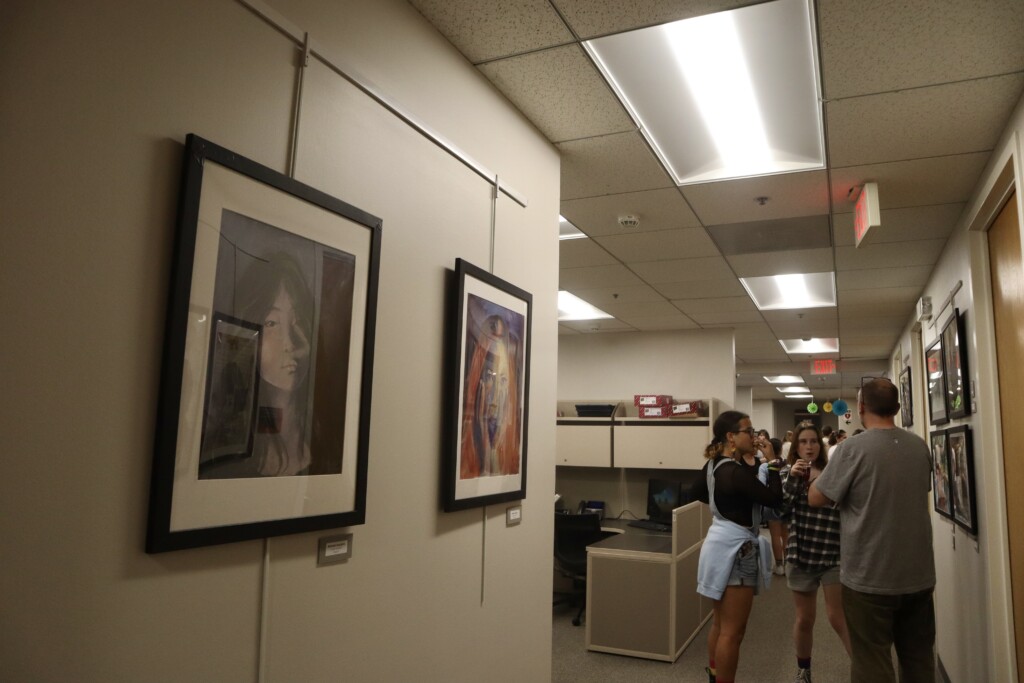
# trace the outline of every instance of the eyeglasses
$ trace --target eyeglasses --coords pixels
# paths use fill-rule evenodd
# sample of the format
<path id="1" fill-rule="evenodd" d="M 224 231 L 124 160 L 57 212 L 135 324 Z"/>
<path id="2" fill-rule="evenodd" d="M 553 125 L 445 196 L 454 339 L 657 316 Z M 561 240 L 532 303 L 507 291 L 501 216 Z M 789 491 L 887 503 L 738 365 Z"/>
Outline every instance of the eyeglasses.
<path id="1" fill-rule="evenodd" d="M 750 428 L 741 429 L 737 429 L 734 433 L 745 433 L 749 435 L 749 436 L 753 436 L 756 432 L 755 428 L 750 427 Z"/>

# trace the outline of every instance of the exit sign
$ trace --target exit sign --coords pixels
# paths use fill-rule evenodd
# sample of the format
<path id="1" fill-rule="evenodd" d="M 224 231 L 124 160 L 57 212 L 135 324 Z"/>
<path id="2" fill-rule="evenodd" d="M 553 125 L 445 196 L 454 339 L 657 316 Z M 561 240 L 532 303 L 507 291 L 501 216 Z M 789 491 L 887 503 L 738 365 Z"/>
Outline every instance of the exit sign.
<path id="1" fill-rule="evenodd" d="M 837 368 L 835 360 L 831 359 L 819 359 L 811 361 L 810 373 L 813 375 L 833 375 L 837 373 Z"/>
<path id="2" fill-rule="evenodd" d="M 877 183 L 870 182 L 865 184 L 855 204 L 854 219 L 854 226 L 856 245 L 858 248 L 870 228 L 880 226 L 880 213 Z"/>

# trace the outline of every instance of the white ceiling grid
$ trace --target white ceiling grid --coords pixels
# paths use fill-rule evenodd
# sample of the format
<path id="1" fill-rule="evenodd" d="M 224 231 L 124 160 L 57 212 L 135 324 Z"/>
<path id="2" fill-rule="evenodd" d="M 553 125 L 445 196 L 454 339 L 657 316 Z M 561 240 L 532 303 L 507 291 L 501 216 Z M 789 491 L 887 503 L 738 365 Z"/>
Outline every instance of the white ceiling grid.
<path id="1" fill-rule="evenodd" d="M 560 286 L 616 316 L 613 320 L 562 323 L 562 334 L 726 327 L 736 329 L 737 385 L 754 387 L 754 398 L 781 398 L 762 374 L 807 374 L 808 356 L 787 356 L 777 339 L 839 336 L 841 375 L 812 379 L 812 389 L 854 394 L 862 376 L 885 373 L 894 346 L 1024 87 L 1024 1 L 965 2 L 961 0 L 815 0 L 827 139 L 828 170 L 738 179 L 677 188 L 580 45 L 583 40 L 758 3 L 747 0 L 506 0 L 498 4 L 469 0 L 409 0 L 430 22 L 554 143 L 562 156 L 561 213 L 592 239 L 561 242 Z M 757 312 L 737 278 L 793 272 L 821 272 L 836 271 L 837 308 Z M 851 188 L 877 181 L 883 220 L 860 248 L 853 247 Z M 753 253 L 735 242 L 741 222 L 766 230 Z M 829 243 L 821 245 L 812 216 L 830 226 Z M 623 228 L 617 218 L 627 214 L 639 217 L 639 228 Z M 770 229 L 778 225 L 779 248 L 771 247 Z M 800 244 L 799 229 L 809 229 L 807 244 Z"/>

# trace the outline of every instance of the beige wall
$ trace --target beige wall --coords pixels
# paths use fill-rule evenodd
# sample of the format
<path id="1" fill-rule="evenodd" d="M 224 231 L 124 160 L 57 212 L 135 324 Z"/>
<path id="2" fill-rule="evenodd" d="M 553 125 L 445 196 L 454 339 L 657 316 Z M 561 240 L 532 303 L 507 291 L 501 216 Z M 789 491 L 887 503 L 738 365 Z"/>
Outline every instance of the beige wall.
<path id="1" fill-rule="evenodd" d="M 634 394 L 667 394 L 679 399 L 720 399 L 724 410 L 736 405 L 735 368 L 733 330 L 728 330 L 563 335 L 559 336 L 558 365 L 558 399 L 563 400 L 619 399 L 632 401 Z"/>
<path id="2" fill-rule="evenodd" d="M 979 524 L 978 537 L 971 536 L 933 512 L 933 529 L 937 576 L 935 597 L 937 617 L 937 651 L 952 681 L 1016 681 L 1009 580 L 1004 481 L 1002 477 L 1002 448 L 998 417 L 999 407 L 991 319 L 991 298 L 984 231 L 994 217 L 989 201 L 1000 193 L 1005 181 L 999 177 L 1008 165 L 1011 170 L 1009 180 L 1017 186 L 1018 216 L 1024 203 L 1021 138 L 1024 134 L 1024 102 L 1022 98 L 994 150 L 993 155 L 944 250 L 923 294 L 932 298 L 934 314 L 932 320 L 919 327 L 911 320 L 899 342 L 907 359 L 915 352 L 921 354 L 940 334 L 954 307 L 965 315 L 969 374 L 977 390 L 970 416 L 939 427 L 928 426 L 924 380 L 915 378 L 915 422 L 913 430 L 924 438 L 934 429 L 966 424 L 972 428 Z M 963 283 L 947 309 L 939 310 L 958 283 Z M 924 346 L 916 348 L 914 337 L 919 334 Z M 917 375 L 922 362 L 919 354 L 914 368 Z"/>
<path id="3" fill-rule="evenodd" d="M 541 681 L 550 678 L 551 495 L 554 489 L 554 422 L 535 418 L 530 423 L 528 490 L 522 526 L 504 527 L 504 505 L 449 514 L 439 512 L 445 276 L 458 256 L 487 268 L 490 250 L 491 186 L 314 59 L 306 75 L 295 177 L 384 219 L 366 525 L 354 527 L 354 558 L 345 565 L 315 568 L 316 533 L 147 556 L 142 549 L 183 137 L 191 131 L 281 172 L 287 168 L 297 55 L 294 43 L 235 0 L 64 3 L 14 0 L 0 11 L 0 148 L 4 150 L 0 205 L 4 237 L 0 287 L 8 332 L 0 342 L 5 390 L 2 400 L 4 469 L 0 482 L 0 681 L 257 681 L 328 681 Z M 530 200 L 525 210 L 504 197 L 498 199 L 494 272 L 534 294 L 531 403 L 537 417 L 555 403 L 558 176 L 557 153 L 409 5 L 399 0 L 272 0 L 273 8 L 337 59 L 359 72 Z"/>

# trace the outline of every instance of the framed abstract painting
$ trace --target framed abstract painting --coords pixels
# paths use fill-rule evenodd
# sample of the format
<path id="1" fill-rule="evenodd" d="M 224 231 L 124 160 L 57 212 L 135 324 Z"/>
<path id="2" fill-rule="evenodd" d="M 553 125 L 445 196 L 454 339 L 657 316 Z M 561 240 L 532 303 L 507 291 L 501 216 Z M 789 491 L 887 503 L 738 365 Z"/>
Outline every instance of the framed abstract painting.
<path id="1" fill-rule="evenodd" d="M 462 259 L 457 259 L 451 313 L 445 419 L 446 444 L 442 472 L 442 503 L 445 511 L 453 511 L 526 498 L 527 437 L 530 354 L 532 330 L 532 295 L 525 291 Z"/>

